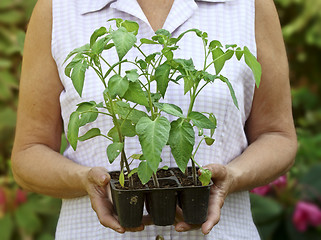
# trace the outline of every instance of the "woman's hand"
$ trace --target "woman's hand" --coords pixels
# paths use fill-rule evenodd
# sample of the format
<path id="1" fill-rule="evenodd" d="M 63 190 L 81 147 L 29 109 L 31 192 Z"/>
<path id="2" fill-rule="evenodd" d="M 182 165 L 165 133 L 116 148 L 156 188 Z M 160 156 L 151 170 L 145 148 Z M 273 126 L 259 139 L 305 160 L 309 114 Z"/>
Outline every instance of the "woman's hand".
<path id="1" fill-rule="evenodd" d="M 199 228 L 201 227 L 203 234 L 208 234 L 215 225 L 219 222 L 221 209 L 224 203 L 224 201 L 230 190 L 233 183 L 233 175 L 227 166 L 222 165 L 218 164 L 211 164 L 203 167 L 210 170 L 212 174 L 212 180 L 214 184 L 211 188 L 208 209 L 208 216 L 206 222 L 201 225 L 191 225 L 184 222 L 179 211 L 178 212 L 177 220 L 178 222 L 175 227 L 176 231 L 181 232 Z"/>
<path id="2" fill-rule="evenodd" d="M 125 228 L 121 226 L 114 211 L 113 204 L 111 198 L 110 188 L 109 184 L 110 180 L 110 176 L 108 172 L 105 168 L 101 167 L 94 167 L 89 170 L 87 177 L 86 187 L 91 203 L 93 209 L 96 213 L 101 224 L 104 226 L 112 229 L 119 233 L 123 233 L 126 231 L 140 231 L 144 230 L 144 224 L 136 228 Z"/>

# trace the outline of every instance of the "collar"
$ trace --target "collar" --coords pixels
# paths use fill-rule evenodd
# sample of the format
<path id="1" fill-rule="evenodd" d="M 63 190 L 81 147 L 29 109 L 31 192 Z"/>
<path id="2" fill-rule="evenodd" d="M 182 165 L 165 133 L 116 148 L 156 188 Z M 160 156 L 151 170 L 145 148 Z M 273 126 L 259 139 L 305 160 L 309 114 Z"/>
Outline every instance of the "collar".
<path id="1" fill-rule="evenodd" d="M 80 12 L 81 14 L 85 14 L 98 11 L 102 9 L 113 2 L 115 2 L 118 0 L 97 0 L 93 1 L 83 1 Z M 193 0 L 196 2 L 205 2 L 220 3 L 224 3 L 233 0 Z"/>

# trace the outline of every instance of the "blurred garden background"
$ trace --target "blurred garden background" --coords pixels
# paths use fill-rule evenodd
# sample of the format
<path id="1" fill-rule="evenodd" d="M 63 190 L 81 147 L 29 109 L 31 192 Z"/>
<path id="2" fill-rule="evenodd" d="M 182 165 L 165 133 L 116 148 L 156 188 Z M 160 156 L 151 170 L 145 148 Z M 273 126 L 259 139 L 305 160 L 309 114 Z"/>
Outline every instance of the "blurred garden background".
<path id="1" fill-rule="evenodd" d="M 253 217 L 263 240 L 313 240 L 321 239 L 321 78 L 321 0 L 275 0 L 278 10 L 283 30 L 289 60 L 293 102 L 293 112 L 299 143 L 299 148 L 295 164 L 289 173 L 271 184 L 255 189 L 251 195 Z M 10 157 L 14 136 L 21 64 L 26 27 L 36 0 L 0 0 L 0 161 L 0 240 L 47 240 L 54 239 L 54 233 L 60 206 L 60 200 L 31 193 L 27 193 L 20 189 L 14 181 L 10 169 Z"/>

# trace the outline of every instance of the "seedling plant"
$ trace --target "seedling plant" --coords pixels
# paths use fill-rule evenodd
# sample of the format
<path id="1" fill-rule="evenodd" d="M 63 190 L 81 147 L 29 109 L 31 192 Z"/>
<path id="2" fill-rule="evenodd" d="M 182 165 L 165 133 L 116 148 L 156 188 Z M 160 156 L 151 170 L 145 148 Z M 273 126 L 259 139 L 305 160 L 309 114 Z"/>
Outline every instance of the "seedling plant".
<path id="1" fill-rule="evenodd" d="M 255 57 L 250 52 L 247 47 L 241 48 L 236 45 L 226 45 L 225 50 L 218 40 L 209 41 L 207 33 L 196 29 L 191 29 L 182 33 L 176 39 L 165 29 L 159 29 L 151 39 L 142 38 L 138 44 L 137 37 L 139 25 L 133 21 L 118 19 L 109 19 L 116 22 L 116 29 L 102 27 L 94 31 L 90 38 L 90 43 L 84 45 L 71 51 L 66 58 L 65 62 L 71 58 L 65 69 L 66 76 L 70 77 L 75 89 L 81 98 L 83 91 L 86 71 L 91 68 L 103 84 L 102 102 L 89 101 L 79 103 L 76 110 L 71 114 L 68 129 L 67 137 L 71 146 L 76 150 L 78 141 L 84 141 L 99 136 L 104 137 L 111 141 L 106 150 L 110 164 L 120 155 L 120 172 L 119 183 L 124 186 L 126 173 L 129 181 L 129 188 L 133 187 L 132 174 L 137 173 L 142 183 L 147 183 L 152 177 L 155 187 L 159 186 L 156 173 L 161 161 L 161 153 L 166 144 L 170 145 L 171 152 L 180 170 L 185 172 L 189 161 L 191 161 L 194 182 L 196 186 L 197 180 L 196 164 L 200 168 L 202 173 L 198 178 L 204 186 L 210 182 L 211 176 L 210 171 L 201 167 L 194 159 L 202 141 L 211 146 L 214 142 L 213 136 L 216 125 L 216 119 L 213 113 L 209 112 L 202 113 L 193 110 L 197 97 L 204 88 L 216 80 L 223 81 L 227 85 L 234 103 L 238 109 L 237 99 L 232 86 L 228 79 L 220 74 L 225 62 L 235 56 L 239 60 L 244 56 L 245 62 L 253 71 L 257 87 L 260 82 L 261 68 Z M 194 33 L 203 41 L 204 51 L 204 62 L 203 69 L 197 71 L 191 59 L 174 58 L 174 53 L 179 47 L 178 43 L 189 31 Z M 185 94 L 189 94 L 190 101 L 188 111 L 185 115 L 180 107 L 172 103 L 161 102 L 169 88 L 169 81 L 179 85 L 183 80 Z M 92 128 L 83 135 L 79 137 L 79 128 L 96 120 L 99 114 L 110 117 L 114 126 L 105 134 L 98 128 Z M 138 136 L 142 151 L 127 158 L 125 150 L 125 138 Z M 161 51 L 147 54 L 143 51 L 142 46 L 147 44 L 159 45 Z M 106 60 L 102 53 L 113 50 L 117 52 L 118 60 L 112 63 Z M 135 49 L 141 54 L 132 60 L 124 58 L 131 49 Z M 194 150 L 196 130 L 201 139 Z M 170 114 L 176 118 L 172 123 L 162 113 Z M 130 165 L 134 161 L 140 161 L 138 168 L 131 169 Z M 215 70 L 215 75 L 207 72 L 212 66 Z M 203 129 L 208 129 L 209 134 L 205 135 Z M 139 110 L 143 106 L 147 111 Z M 121 69 L 130 69 L 125 71 Z"/>

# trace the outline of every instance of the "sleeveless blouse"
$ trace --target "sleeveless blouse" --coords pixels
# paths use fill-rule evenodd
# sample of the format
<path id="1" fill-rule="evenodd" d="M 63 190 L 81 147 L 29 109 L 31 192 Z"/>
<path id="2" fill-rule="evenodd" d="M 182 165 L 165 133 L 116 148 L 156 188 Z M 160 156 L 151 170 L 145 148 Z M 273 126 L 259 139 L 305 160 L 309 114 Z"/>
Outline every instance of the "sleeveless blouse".
<path id="1" fill-rule="evenodd" d="M 60 96 L 61 112 L 66 133 L 70 114 L 75 110 L 77 103 L 94 100 L 98 103 L 102 101 L 102 92 L 104 88 L 99 79 L 91 69 L 87 70 L 82 99 L 76 92 L 71 81 L 64 73 L 65 64 L 63 62 L 69 52 L 75 48 L 88 43 L 91 35 L 94 30 L 102 26 L 109 28 L 110 24 L 114 27 L 115 22 L 106 22 L 112 18 L 121 18 L 139 22 L 140 28 L 136 39 L 152 37 L 154 33 L 146 17 L 136 0 L 52 0 L 53 12 L 52 41 L 52 54 L 56 62 L 60 78 L 64 88 Z M 176 232 L 173 226 L 146 226 L 144 231 L 140 232 L 120 234 L 101 225 L 95 213 L 92 209 L 88 196 L 71 199 L 63 199 L 61 211 L 56 231 L 56 239 L 75 240 L 131 239 L 144 240 L 154 239 L 158 234 L 163 235 L 165 240 L 193 240 L 212 239 L 223 240 L 260 239 L 252 219 L 249 196 L 249 192 L 239 192 L 228 195 L 221 212 L 221 220 L 206 237 L 198 230 L 181 233 Z M 254 91 L 255 83 L 251 70 L 247 67 L 243 60 L 239 62 L 234 59 L 227 62 L 221 74 L 227 77 L 233 86 L 239 103 L 239 111 L 234 105 L 227 86 L 218 80 L 211 84 L 207 85 L 197 99 L 194 110 L 201 112 L 213 112 L 217 119 L 217 128 L 214 135 L 215 143 L 210 147 L 203 143 L 196 156 L 196 160 L 202 165 L 213 163 L 227 164 L 243 152 L 248 145 L 244 129 L 245 123 L 250 113 Z M 191 28 L 196 28 L 207 32 L 210 40 L 218 39 L 223 44 L 235 44 L 248 47 L 252 53 L 256 54 L 255 29 L 255 0 L 175 0 L 163 27 L 176 37 L 182 32 Z M 120 170 L 117 158 L 113 165 L 109 164 L 106 154 L 106 148 L 111 142 L 103 137 L 97 137 L 83 142 L 79 142 L 75 152 L 69 145 L 63 155 L 79 164 L 87 166 L 102 166 L 110 170 Z M 197 69 L 202 67 L 204 54 L 201 40 L 192 33 L 188 33 L 179 43 L 180 49 L 175 52 L 175 58 L 192 58 Z M 183 96 L 183 85 L 171 85 L 163 102 L 170 102 L 182 107 L 183 113 L 187 112 L 189 100 L 188 96 Z M 79 134 L 83 134 L 93 127 L 99 128 L 106 134 L 113 124 L 108 116 L 99 116 L 96 121 L 81 128 Z M 127 156 L 139 152 L 138 138 L 126 138 L 126 149 Z M 167 145 L 162 153 L 163 164 L 174 168 L 175 162 Z M 103 56 L 111 63 L 115 63 L 118 59 L 116 52 L 110 51 Z M 141 54 L 133 48 L 126 56 L 127 59 L 133 59 Z M 148 53 L 158 51 L 160 46 L 148 45 L 143 50 Z M 208 70 L 215 74 L 214 67 Z"/>

